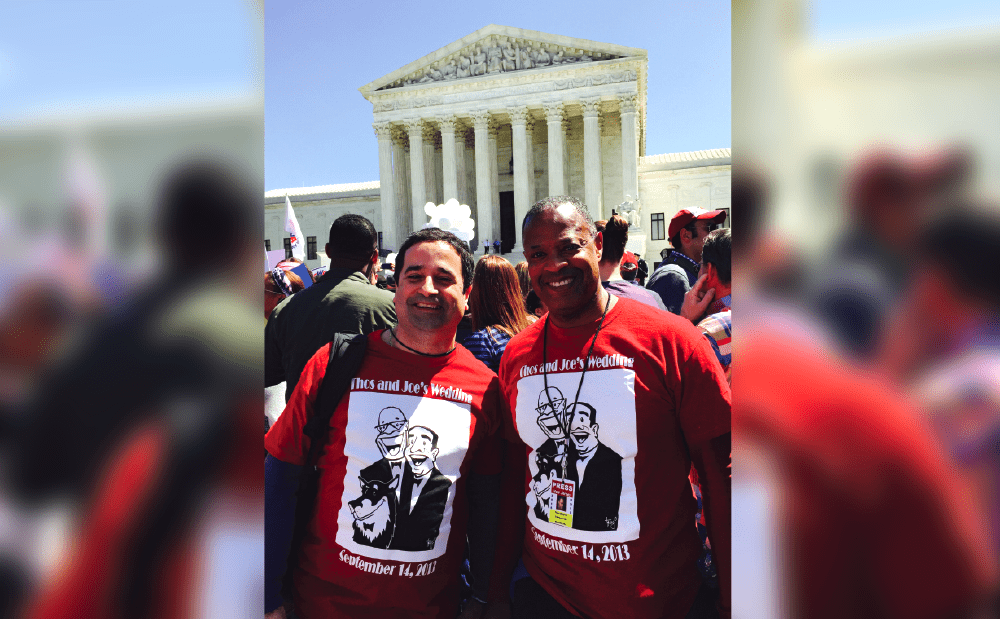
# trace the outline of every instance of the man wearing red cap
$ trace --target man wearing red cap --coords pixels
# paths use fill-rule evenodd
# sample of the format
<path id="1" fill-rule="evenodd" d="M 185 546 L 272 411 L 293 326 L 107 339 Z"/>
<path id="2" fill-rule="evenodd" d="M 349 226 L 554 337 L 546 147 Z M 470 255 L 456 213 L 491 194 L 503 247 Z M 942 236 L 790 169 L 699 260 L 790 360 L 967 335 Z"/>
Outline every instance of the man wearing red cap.
<path id="1" fill-rule="evenodd" d="M 673 248 L 658 269 L 651 275 L 646 288 L 657 293 L 661 298 L 668 311 L 679 315 L 684 296 L 697 280 L 705 237 L 725 221 L 726 213 L 721 210 L 708 211 L 694 207 L 687 207 L 677 212 L 671 220 L 668 229 L 668 238 Z"/>

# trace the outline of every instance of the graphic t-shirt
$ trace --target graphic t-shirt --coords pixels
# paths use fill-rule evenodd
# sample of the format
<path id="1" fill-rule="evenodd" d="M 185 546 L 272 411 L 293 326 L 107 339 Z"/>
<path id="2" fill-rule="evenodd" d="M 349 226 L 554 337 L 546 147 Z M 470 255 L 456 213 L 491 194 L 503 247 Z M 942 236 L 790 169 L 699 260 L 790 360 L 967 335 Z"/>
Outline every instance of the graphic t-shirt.
<path id="1" fill-rule="evenodd" d="M 500 472 L 495 444 L 499 397 L 497 376 L 462 347 L 442 358 L 418 357 L 383 344 L 380 331 L 369 335 L 367 352 L 361 367 L 333 415 L 328 443 L 318 462 L 321 473 L 317 509 L 304 540 L 295 577 L 297 611 L 301 617 L 381 616 L 432 617 L 456 614 L 458 574 L 463 555 L 467 514 L 464 477 L 471 468 L 482 475 Z M 265 448 L 276 459 L 302 466 L 310 445 L 303 432 L 328 363 L 329 345 L 320 349 L 307 364 L 285 411 L 265 437 Z"/>
<path id="2" fill-rule="evenodd" d="M 599 322 L 566 330 L 548 324 L 547 347 L 542 333 L 549 318 L 540 320 L 510 341 L 501 364 L 501 388 L 511 410 L 507 433 L 525 444 L 527 468 L 524 490 L 526 520 L 523 559 L 531 576 L 565 608 L 587 617 L 683 617 L 691 607 L 699 584 L 697 564 L 701 546 L 693 521 L 697 506 L 687 477 L 692 463 L 686 447 L 730 432 L 730 389 L 707 341 L 690 322 L 629 299 L 620 299 L 609 312 L 597 337 L 581 387 L 584 359 Z"/>

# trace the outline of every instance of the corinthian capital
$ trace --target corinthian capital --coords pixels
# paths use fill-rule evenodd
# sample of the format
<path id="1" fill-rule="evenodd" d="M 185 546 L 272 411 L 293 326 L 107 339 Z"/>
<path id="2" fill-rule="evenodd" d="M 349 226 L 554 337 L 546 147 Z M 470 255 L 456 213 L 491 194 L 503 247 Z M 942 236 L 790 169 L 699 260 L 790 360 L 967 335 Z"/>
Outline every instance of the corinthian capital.
<path id="1" fill-rule="evenodd" d="M 638 94 L 627 94 L 618 96 L 620 111 L 622 113 L 635 113 L 638 107 Z"/>
<path id="2" fill-rule="evenodd" d="M 564 103 L 560 101 L 558 102 L 548 102 L 543 104 L 543 108 L 548 122 L 559 122 L 562 120 L 564 112 Z"/>
<path id="3" fill-rule="evenodd" d="M 491 116 L 488 110 L 479 110 L 472 112 L 472 116 L 475 129 L 484 129 L 488 128 Z"/>
<path id="4" fill-rule="evenodd" d="M 440 128 L 441 132 L 454 133 L 456 126 L 456 120 L 455 116 L 451 115 L 445 116 L 440 116 L 436 118 Z"/>
<path id="5" fill-rule="evenodd" d="M 373 128 L 375 132 L 379 139 L 387 139 L 391 138 L 392 134 L 392 127 L 391 123 L 387 122 L 377 122 L 373 124 Z"/>
<path id="6" fill-rule="evenodd" d="M 581 100 L 581 104 L 583 111 L 583 115 L 585 118 L 590 117 L 595 117 L 599 116 L 600 108 L 600 97 L 594 97 Z"/>
<path id="7" fill-rule="evenodd" d="M 519 106 L 508 110 L 512 126 L 513 125 L 525 125 L 528 118 L 528 109 L 524 106 Z"/>
<path id="8" fill-rule="evenodd" d="M 422 118 L 413 118 L 402 121 L 411 139 L 419 137 L 423 130 L 424 122 Z"/>

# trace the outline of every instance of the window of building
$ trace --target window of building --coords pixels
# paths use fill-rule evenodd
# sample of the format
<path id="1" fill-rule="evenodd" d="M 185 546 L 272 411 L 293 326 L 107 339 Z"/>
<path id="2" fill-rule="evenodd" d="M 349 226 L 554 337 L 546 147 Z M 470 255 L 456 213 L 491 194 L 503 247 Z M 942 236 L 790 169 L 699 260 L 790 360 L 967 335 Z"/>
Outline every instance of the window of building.
<path id="1" fill-rule="evenodd" d="M 726 217 L 721 227 L 727 228 L 731 228 L 731 212 L 730 208 L 723 208 L 719 209 L 726 213 Z"/>
<path id="2" fill-rule="evenodd" d="M 291 240 L 289 236 L 284 239 L 285 259 L 288 259 L 292 257 Z"/>
<path id="3" fill-rule="evenodd" d="M 307 259 L 311 260 L 317 258 L 316 236 L 307 236 Z"/>
<path id="4" fill-rule="evenodd" d="M 665 221 L 663 213 L 653 213 L 651 216 L 651 240 L 665 240 Z"/>
<path id="5" fill-rule="evenodd" d="M 270 251 L 271 249 L 270 239 L 265 239 L 265 247 L 266 251 Z"/>
<path id="6" fill-rule="evenodd" d="M 380 251 L 383 249 L 383 234 L 380 230 L 380 232 L 378 232 L 378 247 Z"/>

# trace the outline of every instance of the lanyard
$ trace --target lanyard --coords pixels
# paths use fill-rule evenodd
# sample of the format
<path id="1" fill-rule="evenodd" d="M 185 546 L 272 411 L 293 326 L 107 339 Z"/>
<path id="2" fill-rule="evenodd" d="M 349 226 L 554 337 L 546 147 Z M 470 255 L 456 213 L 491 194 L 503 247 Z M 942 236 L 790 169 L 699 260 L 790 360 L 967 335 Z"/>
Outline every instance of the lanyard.
<path id="1" fill-rule="evenodd" d="M 571 411 L 575 411 L 585 375 L 589 367 L 589 359 L 593 350 L 598 335 L 601 329 L 610 305 L 612 295 L 608 292 L 608 298 L 599 324 L 591 341 L 585 360 L 584 366 L 575 396 Z M 546 316 L 543 328 L 543 381 L 546 395 L 551 409 L 555 413 L 556 409 L 552 401 L 548 386 L 546 361 L 547 353 L 547 336 L 550 317 Z M 566 409 L 564 409 L 563 420 L 559 423 L 563 430 L 567 448 L 563 457 L 562 468 L 562 476 L 564 480 L 567 475 L 567 468 L 570 424 Z"/>

